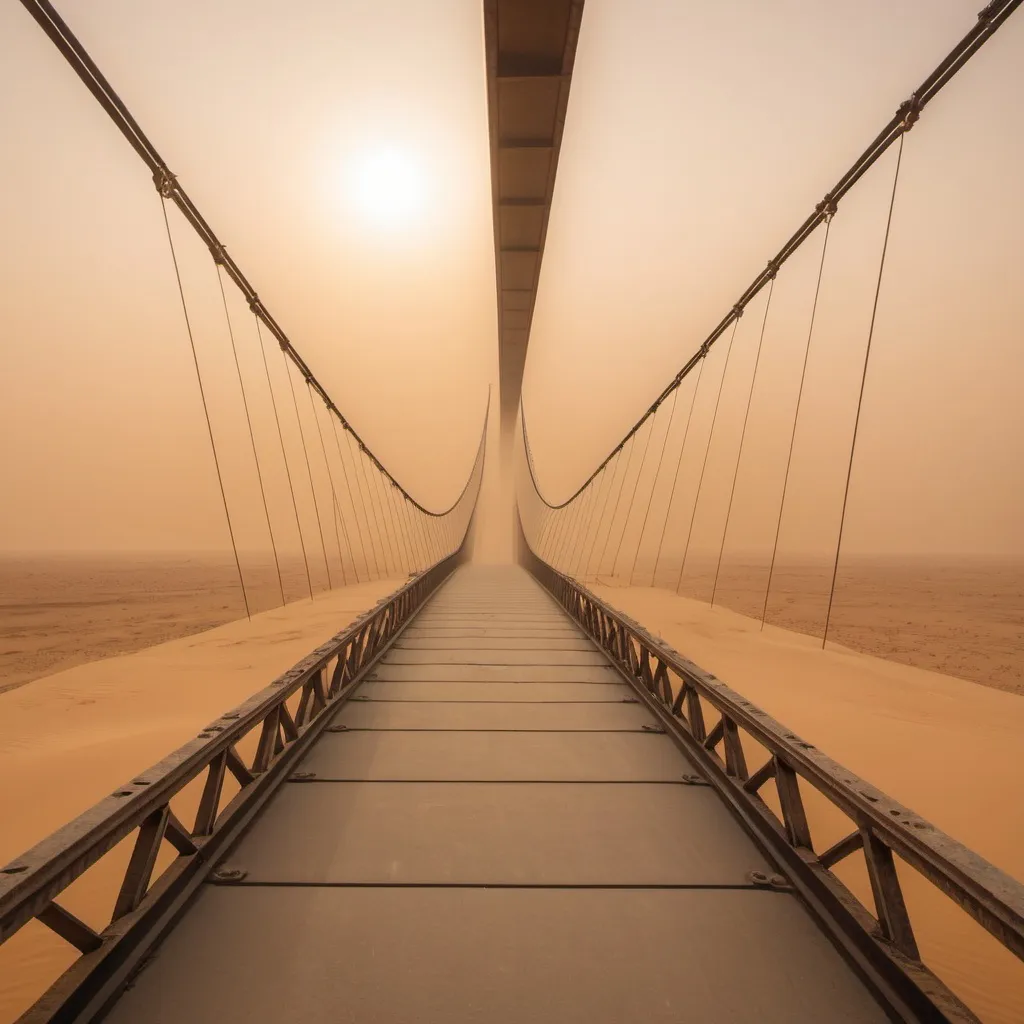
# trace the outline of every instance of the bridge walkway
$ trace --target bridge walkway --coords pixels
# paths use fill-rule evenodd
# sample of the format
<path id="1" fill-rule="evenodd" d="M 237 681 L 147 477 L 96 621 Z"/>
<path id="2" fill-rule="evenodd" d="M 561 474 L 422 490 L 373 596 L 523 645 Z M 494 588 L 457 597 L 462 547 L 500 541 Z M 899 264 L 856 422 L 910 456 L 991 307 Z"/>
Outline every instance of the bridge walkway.
<path id="1" fill-rule="evenodd" d="M 115 1024 L 162 1024 L 398 1022 L 609 1022 L 877 1022 L 886 1017 L 792 894 L 754 886 L 750 871 L 773 871 L 711 790 L 682 780 L 694 770 L 599 651 L 536 582 L 521 568 L 464 566 L 423 607 L 254 824 L 131 985 L 107 1017 Z"/>

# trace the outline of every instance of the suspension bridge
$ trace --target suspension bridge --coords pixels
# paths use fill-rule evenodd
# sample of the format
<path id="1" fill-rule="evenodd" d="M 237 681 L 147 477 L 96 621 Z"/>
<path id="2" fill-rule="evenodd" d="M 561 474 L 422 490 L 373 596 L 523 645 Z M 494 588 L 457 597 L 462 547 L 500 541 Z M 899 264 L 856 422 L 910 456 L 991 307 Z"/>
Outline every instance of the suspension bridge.
<path id="1" fill-rule="evenodd" d="M 828 638 L 860 418 L 902 157 L 930 103 L 1015 12 L 1020 0 L 993 0 L 766 264 L 619 443 L 565 502 L 548 501 L 539 483 L 520 397 L 584 0 L 484 0 L 501 389 L 482 416 L 480 442 L 456 502 L 434 510 L 414 498 L 357 433 L 74 32 L 46 0 L 21 1 L 147 167 L 159 197 L 228 532 L 233 520 L 171 224 L 187 225 L 207 248 L 218 278 L 282 604 L 287 597 L 262 475 L 272 463 L 286 473 L 310 597 L 315 560 L 339 583 L 399 575 L 409 580 L 367 613 L 174 752 L 0 870 L 0 944 L 34 921 L 67 942 L 76 959 L 19 1019 L 23 1022 L 395 1021 L 977 1021 L 977 1013 L 935 973 L 922 954 L 905 891 L 908 877 L 957 908 L 1017 959 L 1024 958 L 1024 886 L 827 755 L 588 589 L 585 581 L 608 574 L 680 587 L 738 329 L 745 313 L 753 318 L 754 358 L 719 548 L 709 562 L 710 602 L 716 602 L 773 290 L 796 252 L 815 245 L 819 289 L 833 219 L 870 168 L 894 155 L 848 450 L 821 642 Z M 490 416 L 497 416 L 515 469 L 517 565 L 483 566 L 469 561 Z M 118 866 L 107 927 L 92 927 L 66 907 L 65 891 L 105 858 Z M 238 351 L 244 343 L 257 346 L 277 429 L 273 445 L 258 444 Z M 760 619 L 767 618 L 819 297 L 815 288 Z M 316 508 L 316 533 L 302 532 L 295 488 L 307 486 Z M 689 435 L 696 404 L 710 402 L 710 428 L 702 444 Z M 697 445 L 695 493 L 681 495 L 680 464 Z M 289 458 L 281 425 L 286 416 L 298 426 L 302 458 Z M 842 872 L 857 861 L 868 888 L 856 893 Z M 228 293 L 247 307 L 251 323 L 232 318 Z M 680 531 L 670 512 L 687 496 Z M 236 546 L 235 563 L 243 596 L 247 584 Z M 682 560 L 668 565 L 666 539 Z"/>

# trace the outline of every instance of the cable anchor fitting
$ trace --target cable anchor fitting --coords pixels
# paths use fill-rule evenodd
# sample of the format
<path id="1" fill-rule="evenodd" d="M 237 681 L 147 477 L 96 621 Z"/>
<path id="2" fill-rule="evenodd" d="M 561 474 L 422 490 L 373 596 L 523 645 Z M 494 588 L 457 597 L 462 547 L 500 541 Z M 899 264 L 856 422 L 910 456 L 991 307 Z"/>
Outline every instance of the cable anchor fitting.
<path id="1" fill-rule="evenodd" d="M 837 211 L 837 204 L 831 195 L 826 195 L 821 202 L 816 205 L 816 213 L 822 216 L 825 223 L 829 223 Z"/>
<path id="2" fill-rule="evenodd" d="M 901 131 L 905 133 L 909 131 L 918 120 L 920 115 L 920 102 L 915 92 L 910 98 L 900 105 L 897 111 L 897 115 L 901 117 Z"/>
<path id="3" fill-rule="evenodd" d="M 982 10 L 978 12 L 977 19 L 980 22 L 990 22 L 997 10 L 1003 6 L 1005 0 L 991 0 Z"/>
<path id="4" fill-rule="evenodd" d="M 160 167 L 153 173 L 153 178 L 154 184 L 159 194 L 164 198 L 171 198 L 178 188 L 176 176 L 170 172 L 168 168 L 164 167 Z"/>

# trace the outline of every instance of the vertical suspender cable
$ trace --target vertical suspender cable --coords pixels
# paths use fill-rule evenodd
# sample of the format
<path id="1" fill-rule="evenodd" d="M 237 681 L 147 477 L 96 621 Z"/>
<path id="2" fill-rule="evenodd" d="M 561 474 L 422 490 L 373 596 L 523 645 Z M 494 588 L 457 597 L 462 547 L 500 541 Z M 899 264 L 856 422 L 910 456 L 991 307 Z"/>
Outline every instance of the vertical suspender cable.
<path id="1" fill-rule="evenodd" d="M 293 406 L 299 431 L 312 496 L 328 581 L 329 588 L 333 590 L 333 582 L 328 561 L 319 505 L 314 486 L 305 433 L 302 427 L 294 384 L 287 354 L 282 348 L 282 357 L 293 401 Z"/>
<path id="2" fill-rule="evenodd" d="M 694 504 L 691 514 L 680 572 L 675 590 L 678 594 L 682 580 L 694 523 L 698 506 L 712 442 L 729 363 L 739 323 L 738 315 L 733 323 L 733 327 L 726 350 L 722 376 L 720 380 L 710 431 L 698 483 Z"/>
<path id="3" fill-rule="evenodd" d="M 639 484 L 647 458 L 657 416 L 658 410 L 655 410 L 651 420 L 638 473 L 628 505 L 622 532 L 620 536 L 612 566 L 611 577 L 615 578 L 615 571 L 628 526 L 629 519 L 635 502 Z"/>
<path id="4" fill-rule="evenodd" d="M 830 229 L 832 213 L 829 213 L 825 223 L 825 229 L 807 339 L 797 397 L 784 477 L 784 482 L 770 564 L 769 573 L 762 610 L 761 629 L 764 628 L 766 613 L 775 566 L 787 493 L 796 435 L 803 394 L 811 344 Z"/>
<path id="5" fill-rule="evenodd" d="M 377 535 L 385 574 L 390 575 L 390 570 L 387 559 L 387 555 L 377 510 L 373 503 L 371 490 L 369 484 L 363 459 L 363 448 L 361 444 L 353 441 L 349 434 L 350 448 L 354 449 L 355 453 L 353 457 L 366 495 L 366 500 L 373 513 L 373 519 L 377 529 Z M 364 512 L 367 507 L 364 503 Z"/>
<path id="6" fill-rule="evenodd" d="M 826 644 L 833 604 L 837 573 L 840 555 L 857 438 L 861 414 L 870 355 L 892 219 L 901 163 L 905 134 L 901 134 L 898 149 L 892 189 L 881 255 L 868 337 L 866 346 L 847 471 L 834 564 L 831 581 L 829 599 L 822 641 L 822 648 Z"/>
<path id="7" fill-rule="evenodd" d="M 293 482 L 283 437 L 283 432 L 269 369 L 269 365 L 262 336 L 259 317 L 254 315 L 258 339 L 273 409 L 289 491 L 307 579 L 307 586 L 310 598 L 313 601 L 313 594 L 307 553 L 299 516 Z"/>
<path id="8" fill-rule="evenodd" d="M 716 569 L 711 602 L 712 608 L 714 605 L 731 515 L 746 435 L 753 395 L 755 387 L 767 320 L 774 288 L 775 278 L 774 273 L 770 283 L 755 356 L 755 360 L 748 397 L 741 430 L 741 434 L 731 487 L 725 522 Z M 826 241 L 828 229 L 826 225 Z M 819 286 L 820 284 L 820 268 L 819 270 Z M 816 291 L 815 304 L 818 297 Z"/>
<path id="9" fill-rule="evenodd" d="M 615 457 L 615 467 L 609 478 L 609 487 L 605 495 L 605 499 L 600 512 L 597 518 L 595 532 L 591 544 L 590 550 L 587 557 L 586 566 L 583 576 L 585 580 L 590 574 L 590 569 L 591 559 L 595 550 L 600 531 L 601 525 L 604 519 L 611 493 L 614 488 L 614 483 L 621 458 L 621 447 Z M 600 564 L 599 559 L 598 568 Z"/>
<path id="10" fill-rule="evenodd" d="M 166 208 L 166 198 L 161 194 L 161 208 L 187 330 L 198 385 L 220 492 L 247 618 L 252 620 L 249 606 L 225 490 L 204 388 L 182 282 Z"/>
<path id="11" fill-rule="evenodd" d="M 674 420 L 678 400 L 679 388 L 678 385 L 673 391 L 672 406 L 663 440 L 657 468 L 655 472 L 638 542 L 634 557 L 629 578 L 629 585 L 632 585 L 640 551 L 645 533 L 658 481 L 661 471 L 668 440 Z"/>
<path id="12" fill-rule="evenodd" d="M 600 518 L 603 513 L 598 513 L 598 508 L 603 507 L 601 498 L 606 480 L 610 480 L 611 476 L 607 472 L 609 463 L 601 468 L 601 478 L 597 488 L 596 496 L 590 511 L 587 530 L 581 546 L 575 574 L 585 579 L 589 571 L 589 566 L 600 525 Z M 594 526 L 594 534 L 590 536 L 590 527 Z"/>
<path id="13" fill-rule="evenodd" d="M 680 470 L 701 380 L 706 359 L 706 350 L 704 355 L 701 359 L 697 369 L 697 375 L 677 460 L 671 489 L 656 555 L 651 581 L 652 588 L 656 583 L 657 573 L 672 507 L 675 497 Z"/>
<path id="14" fill-rule="evenodd" d="M 583 556 L 594 515 L 598 495 L 604 481 L 605 467 L 601 468 L 599 477 L 588 486 L 588 498 L 586 515 L 583 528 L 578 539 L 578 546 L 575 554 L 574 567 L 571 574 L 577 576 L 580 570 Z"/>
<path id="15" fill-rule="evenodd" d="M 265 486 L 255 440 L 245 387 L 241 371 L 231 318 L 229 312 L 220 264 L 215 255 L 214 260 L 228 331 L 233 356 L 243 404 L 260 491 L 265 518 L 272 547 L 282 606 L 286 604 L 280 562 L 270 516 Z"/>
<path id="16" fill-rule="evenodd" d="M 311 412 L 320 442 L 323 459 L 329 482 L 334 512 L 334 529 L 339 556 L 339 560 L 344 586 L 348 585 L 347 575 L 345 571 L 343 555 L 339 530 L 339 520 L 346 536 L 346 544 L 348 544 L 347 530 L 341 516 L 335 486 L 328 459 L 321 426 L 316 410 L 311 383 L 307 382 L 307 392 L 310 404 Z"/>
<path id="17" fill-rule="evenodd" d="M 600 579 L 601 569 L 613 529 L 615 520 L 635 451 L 635 443 L 636 433 L 630 436 L 630 449 L 625 468 L 620 484 L 620 488 L 613 507 L 613 511 L 605 541 L 602 547 L 602 552 L 597 564 L 595 578 Z"/>
<path id="18" fill-rule="evenodd" d="M 370 573 L 370 567 L 366 552 L 353 495 L 345 461 L 343 457 L 338 432 L 337 420 L 332 416 L 330 420 L 336 448 L 352 510 L 357 536 L 364 562 L 364 568 L 369 579 Z M 376 568 L 376 560 L 374 555 L 374 563 Z"/>

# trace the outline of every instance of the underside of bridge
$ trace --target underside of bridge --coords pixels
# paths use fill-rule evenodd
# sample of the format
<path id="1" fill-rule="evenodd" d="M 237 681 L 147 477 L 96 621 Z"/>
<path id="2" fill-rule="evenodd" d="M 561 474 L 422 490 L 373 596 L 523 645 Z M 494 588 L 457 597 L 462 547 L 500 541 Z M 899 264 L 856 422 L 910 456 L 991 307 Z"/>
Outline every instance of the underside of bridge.
<path id="1" fill-rule="evenodd" d="M 515 421 L 532 319 L 584 0 L 485 0 L 484 11 L 498 313 L 501 420 L 505 428 Z"/>

